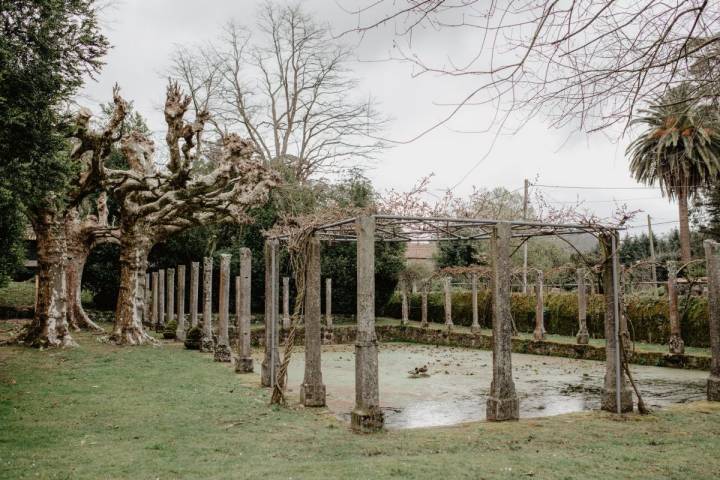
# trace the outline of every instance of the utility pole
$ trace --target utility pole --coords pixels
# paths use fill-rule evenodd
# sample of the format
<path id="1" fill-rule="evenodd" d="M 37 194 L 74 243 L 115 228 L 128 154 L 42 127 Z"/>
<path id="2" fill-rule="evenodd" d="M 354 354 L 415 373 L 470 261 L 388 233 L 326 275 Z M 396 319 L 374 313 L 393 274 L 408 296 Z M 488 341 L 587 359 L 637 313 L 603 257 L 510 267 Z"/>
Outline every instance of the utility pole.
<path id="1" fill-rule="evenodd" d="M 649 239 L 650 254 L 652 265 L 651 272 L 652 280 L 654 283 L 653 288 L 656 289 L 657 285 L 656 259 L 655 255 L 654 242 L 651 219 L 650 215 L 648 213 L 647 218 L 648 233 Z"/>
<path id="2" fill-rule="evenodd" d="M 527 279 L 528 257 L 528 243 L 529 239 L 525 239 L 527 240 L 523 244 L 523 262 L 522 285 L 522 290 L 523 294 L 527 294 Z M 529 183 L 528 179 L 524 179 L 524 188 L 523 211 L 523 220 L 527 220 L 528 213 L 529 191 Z"/>

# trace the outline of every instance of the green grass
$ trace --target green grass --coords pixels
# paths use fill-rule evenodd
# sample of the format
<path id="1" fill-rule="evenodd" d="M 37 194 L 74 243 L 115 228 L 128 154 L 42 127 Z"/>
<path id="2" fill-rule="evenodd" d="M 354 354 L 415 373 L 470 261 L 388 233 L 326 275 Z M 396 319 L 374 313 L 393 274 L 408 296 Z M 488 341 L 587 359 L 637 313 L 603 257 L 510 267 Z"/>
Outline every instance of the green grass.
<path id="1" fill-rule="evenodd" d="M 5 287 L 0 289 L 0 307 L 19 308 L 32 308 L 35 301 L 35 283 L 34 278 L 24 282 L 11 282 Z M 87 290 L 83 290 L 81 294 L 81 299 L 84 304 L 90 304 L 92 300 L 92 293 Z"/>
<path id="2" fill-rule="evenodd" d="M 4 288 L 0 288 L 0 307 L 20 308 L 27 307 L 31 307 L 34 305 L 35 283 L 33 279 L 23 282 L 11 282 Z"/>
<path id="3" fill-rule="evenodd" d="M 92 335 L 78 334 L 81 349 L 41 351 L 18 347 L 0 347 L 0 478 L 95 479 L 250 478 L 274 479 L 399 478 L 407 479 L 548 478 L 716 478 L 720 468 L 720 404 L 698 403 L 675 407 L 644 417 L 633 415 L 621 417 L 595 412 L 505 423 L 475 423 L 454 427 L 385 432 L 374 435 L 356 435 L 324 410 L 304 409 L 294 404 L 289 408 L 269 408 L 268 390 L 258 388 L 258 376 L 237 376 L 228 365 L 215 364 L 209 356 L 168 344 L 161 347 L 120 348 L 98 342 Z"/>

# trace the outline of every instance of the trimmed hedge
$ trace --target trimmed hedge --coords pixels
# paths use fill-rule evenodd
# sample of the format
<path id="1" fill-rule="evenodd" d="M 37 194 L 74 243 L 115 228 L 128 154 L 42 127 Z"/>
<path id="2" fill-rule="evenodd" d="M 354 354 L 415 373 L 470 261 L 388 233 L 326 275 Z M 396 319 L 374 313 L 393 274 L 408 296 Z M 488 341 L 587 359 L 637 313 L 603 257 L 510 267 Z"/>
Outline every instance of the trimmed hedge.
<path id="1" fill-rule="evenodd" d="M 656 343 L 667 343 L 669 336 L 669 325 L 667 296 L 656 297 L 628 295 L 626 299 L 629 328 L 633 339 L 637 341 Z M 577 295 L 571 291 L 566 293 L 550 293 L 545 295 L 545 326 L 548 333 L 569 336 L 574 336 L 578 329 Z M 682 336 L 686 345 L 696 347 L 709 347 L 707 303 L 706 298 L 698 297 L 685 298 L 681 296 L 680 307 Z M 534 328 L 535 314 L 535 296 L 513 292 L 511 310 L 517 329 L 522 332 L 532 332 Z M 591 338 L 602 338 L 604 334 L 604 304 L 602 294 L 588 295 L 588 314 L 587 323 Z M 470 326 L 472 322 L 471 291 L 454 291 L 453 296 L 452 313 L 454 325 Z M 444 323 L 444 292 L 430 292 L 428 296 L 428 321 L 438 323 Z M 484 328 L 491 328 L 491 306 L 489 290 L 479 290 L 478 295 L 479 324 Z M 408 294 L 410 319 L 419 321 L 421 314 L 421 294 Z M 390 317 L 401 318 L 401 302 L 399 293 L 394 293 L 385 309 L 385 314 Z"/>

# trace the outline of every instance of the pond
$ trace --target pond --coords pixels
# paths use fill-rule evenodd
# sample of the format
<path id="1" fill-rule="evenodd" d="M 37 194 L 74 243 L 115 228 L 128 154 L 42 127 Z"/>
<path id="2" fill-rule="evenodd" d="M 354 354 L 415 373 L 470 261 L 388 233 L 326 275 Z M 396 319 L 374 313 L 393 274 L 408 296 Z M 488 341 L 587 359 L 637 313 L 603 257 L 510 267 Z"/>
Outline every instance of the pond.
<path id="1" fill-rule="evenodd" d="M 381 345 L 379 356 L 380 373 L 380 402 L 386 416 L 386 427 L 390 429 L 411 428 L 449 425 L 485 419 L 485 406 L 491 380 L 492 356 L 491 351 L 413 344 L 387 343 Z M 515 385 L 520 401 L 520 418 L 529 418 L 598 409 L 604 374 L 604 362 L 520 354 L 512 354 Z M 637 366 L 632 365 L 631 369 L 649 408 L 660 408 L 672 404 L 704 399 L 708 373 L 703 371 Z M 354 404 L 354 348 L 351 344 L 323 347 L 322 369 L 329 409 L 339 417 L 348 421 Z M 289 370 L 289 396 L 297 397 L 303 376 L 304 353 L 298 348 L 293 355 Z M 417 376 L 409 372 L 427 365 L 427 376 Z"/>

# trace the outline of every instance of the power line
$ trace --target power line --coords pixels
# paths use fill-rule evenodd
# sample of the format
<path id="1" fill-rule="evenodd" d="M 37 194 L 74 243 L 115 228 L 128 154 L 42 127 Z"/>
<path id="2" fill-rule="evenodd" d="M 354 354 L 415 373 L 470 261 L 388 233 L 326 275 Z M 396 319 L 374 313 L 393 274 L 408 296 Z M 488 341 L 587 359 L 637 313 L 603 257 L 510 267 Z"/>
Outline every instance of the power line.
<path id="1" fill-rule="evenodd" d="M 551 201 L 548 203 L 572 204 L 577 203 L 581 204 L 588 203 L 610 203 L 630 201 L 649 200 L 662 200 L 662 197 L 644 197 L 640 198 L 615 199 L 609 200 L 587 200 L 565 201 Z"/>
<path id="2" fill-rule="evenodd" d="M 657 190 L 662 189 L 659 187 L 617 187 L 595 186 L 586 186 L 564 185 L 556 185 L 534 184 L 534 182 L 531 186 L 543 187 L 545 188 L 568 189 L 598 190 Z M 666 188 L 695 188 L 690 186 L 681 186 L 669 186 Z"/>

